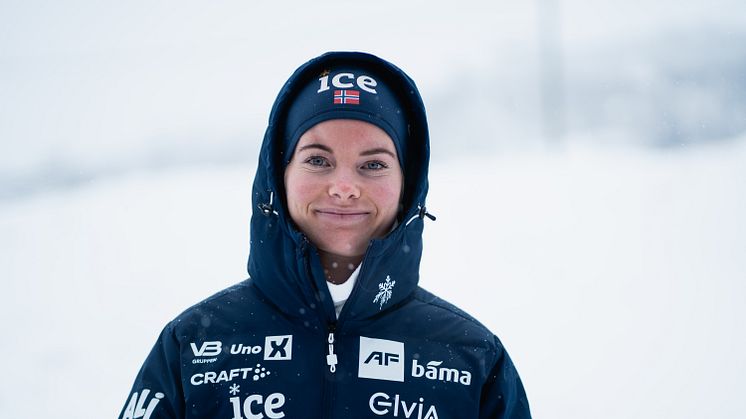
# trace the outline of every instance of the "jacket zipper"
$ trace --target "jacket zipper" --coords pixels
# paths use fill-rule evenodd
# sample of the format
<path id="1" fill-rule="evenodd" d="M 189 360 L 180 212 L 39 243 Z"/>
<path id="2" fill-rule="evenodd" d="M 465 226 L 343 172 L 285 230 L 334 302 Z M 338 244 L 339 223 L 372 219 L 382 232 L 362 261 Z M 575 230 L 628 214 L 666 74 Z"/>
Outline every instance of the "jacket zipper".
<path id="1" fill-rule="evenodd" d="M 331 322 L 322 320 L 322 324 L 327 322 L 327 330 L 326 341 L 327 347 L 326 362 L 329 372 L 328 374 L 324 374 L 323 382 L 322 401 L 322 418 L 332 418 L 333 414 L 334 386 L 334 376 L 338 362 L 337 355 L 335 352 L 335 334 L 337 327 L 336 322 Z M 304 267 L 307 280 L 312 281 L 313 277 L 309 264 L 308 246 L 310 242 L 304 234 L 301 246 L 301 252 L 302 256 L 305 260 Z M 327 318 L 322 303 L 317 308 L 318 313 L 322 319 Z"/>
<path id="2" fill-rule="evenodd" d="M 335 381 L 335 377 L 336 367 L 338 363 L 337 355 L 335 352 L 335 341 L 336 323 L 332 323 L 328 325 L 327 344 L 327 349 L 326 362 L 329 372 L 324 374 L 323 401 L 323 413 L 322 417 L 326 419 L 330 419 L 334 417 Z"/>
<path id="3" fill-rule="evenodd" d="M 333 375 L 336 371 L 336 366 L 338 362 L 337 357 L 334 351 L 334 344 L 336 325 L 332 323 L 329 327 L 329 331 L 327 339 L 328 345 L 328 353 L 326 357 L 327 365 L 329 366 L 329 370 Z"/>
<path id="4" fill-rule="evenodd" d="M 361 287 L 356 286 L 345 304 L 337 321 L 328 324 L 328 330 L 327 339 L 328 349 L 326 357 L 326 361 L 331 377 L 325 374 L 323 398 L 326 413 L 325 418 L 332 418 L 334 410 L 334 400 L 335 386 L 333 378 L 336 371 L 336 367 L 338 363 L 338 358 L 335 352 L 335 334 L 339 328 L 340 322 L 343 318 L 345 313 L 348 309 L 346 306 L 352 302 L 356 290 Z M 361 262 L 360 271 L 358 275 L 358 279 L 362 278 L 368 252 L 373 243 L 371 242 L 366 250 L 366 255 Z"/>

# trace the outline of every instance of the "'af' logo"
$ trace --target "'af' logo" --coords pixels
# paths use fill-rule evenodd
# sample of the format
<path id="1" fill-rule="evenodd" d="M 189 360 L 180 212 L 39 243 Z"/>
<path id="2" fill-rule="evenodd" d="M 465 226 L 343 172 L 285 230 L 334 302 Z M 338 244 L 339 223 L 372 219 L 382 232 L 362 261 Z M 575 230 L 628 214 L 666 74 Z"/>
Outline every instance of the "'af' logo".
<path id="1" fill-rule="evenodd" d="M 199 348 L 197 346 L 194 342 L 190 343 L 191 348 L 195 356 L 200 357 L 209 357 L 216 356 L 220 354 L 222 350 L 222 342 L 218 341 L 206 341 L 208 342 L 203 342 Z"/>
<path id="2" fill-rule="evenodd" d="M 267 360 L 292 360 L 292 335 L 283 335 L 281 336 L 269 336 L 265 337 L 264 359 Z"/>
<path id="3" fill-rule="evenodd" d="M 376 363 L 380 366 L 387 366 L 393 363 L 399 362 L 399 355 L 396 353 L 390 353 L 377 351 L 373 351 L 368 357 L 363 364 L 367 364 Z"/>
<path id="4" fill-rule="evenodd" d="M 403 382 L 404 380 L 404 346 L 403 342 L 363 337 L 360 337 L 359 366 L 358 377 Z"/>

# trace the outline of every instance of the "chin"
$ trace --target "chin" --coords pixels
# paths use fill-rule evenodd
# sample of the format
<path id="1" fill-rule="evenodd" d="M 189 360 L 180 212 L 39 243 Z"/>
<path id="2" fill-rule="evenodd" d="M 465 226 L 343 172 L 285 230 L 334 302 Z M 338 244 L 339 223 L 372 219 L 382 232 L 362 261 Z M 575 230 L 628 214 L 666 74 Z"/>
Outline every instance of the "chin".
<path id="1" fill-rule="evenodd" d="M 358 240 L 352 240 L 339 237 L 325 240 L 326 243 L 319 243 L 319 248 L 328 253 L 345 257 L 354 257 L 363 255 L 367 249 L 367 247 L 369 240 L 362 242 Z M 349 243 L 346 245 L 342 243 Z"/>

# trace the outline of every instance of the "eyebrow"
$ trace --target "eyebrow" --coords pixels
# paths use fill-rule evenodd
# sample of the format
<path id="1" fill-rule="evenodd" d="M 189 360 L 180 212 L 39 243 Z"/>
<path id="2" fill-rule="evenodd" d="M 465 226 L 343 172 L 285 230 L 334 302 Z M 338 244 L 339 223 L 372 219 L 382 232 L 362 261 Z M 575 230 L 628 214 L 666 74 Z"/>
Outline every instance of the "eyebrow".
<path id="1" fill-rule="evenodd" d="M 326 152 L 331 153 L 333 153 L 332 149 L 322 144 L 316 143 L 312 143 L 298 148 L 297 152 L 301 152 L 306 150 L 309 149 L 319 149 Z"/>
<path id="2" fill-rule="evenodd" d="M 360 153 L 361 156 L 369 156 L 377 154 L 387 154 L 396 160 L 396 155 L 391 151 L 385 148 L 380 147 L 366 150 Z M 333 154 L 333 150 L 329 147 L 325 145 L 317 143 L 312 143 L 298 148 L 297 152 L 301 152 L 310 149 L 317 149 Z"/>
<path id="3" fill-rule="evenodd" d="M 361 152 L 360 155 L 363 156 L 367 156 L 384 153 L 390 156 L 394 159 L 396 159 L 396 157 L 394 153 L 393 153 L 389 150 L 385 148 L 374 148 Z"/>

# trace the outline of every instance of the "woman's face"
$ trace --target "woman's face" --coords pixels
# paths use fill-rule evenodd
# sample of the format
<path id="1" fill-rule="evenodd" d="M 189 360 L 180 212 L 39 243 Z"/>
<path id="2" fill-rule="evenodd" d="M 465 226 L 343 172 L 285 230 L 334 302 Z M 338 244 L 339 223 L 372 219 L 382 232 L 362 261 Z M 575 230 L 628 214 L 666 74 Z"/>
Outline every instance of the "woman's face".
<path id="1" fill-rule="evenodd" d="M 284 176 L 287 203 L 290 215 L 300 230 L 322 251 L 341 256 L 359 256 L 364 254 L 370 239 L 381 237 L 390 231 L 396 218 L 402 190 L 403 176 L 393 141 L 382 129 L 370 123 L 354 120 L 338 119 L 321 122 L 304 133 L 300 138 Z"/>

